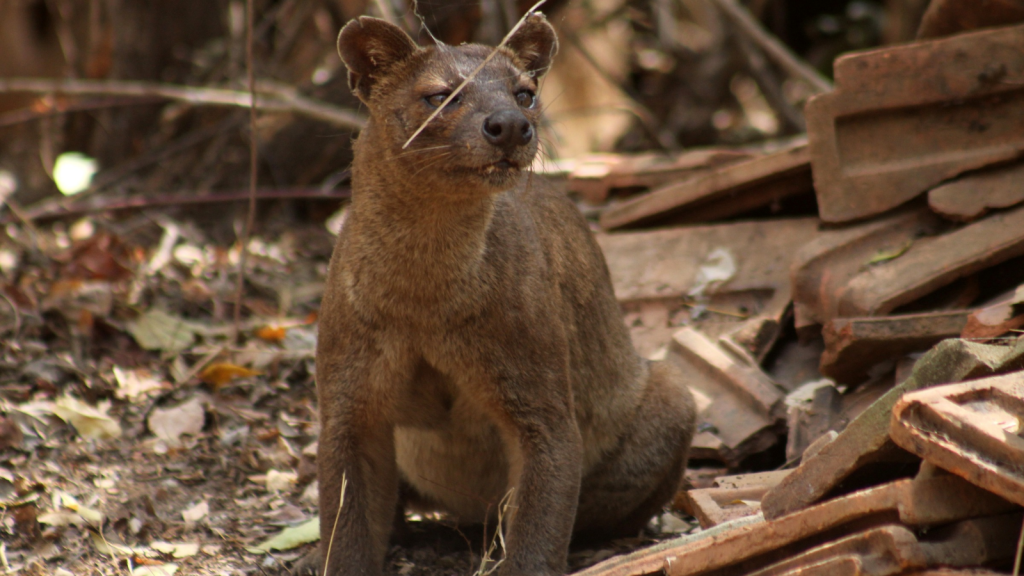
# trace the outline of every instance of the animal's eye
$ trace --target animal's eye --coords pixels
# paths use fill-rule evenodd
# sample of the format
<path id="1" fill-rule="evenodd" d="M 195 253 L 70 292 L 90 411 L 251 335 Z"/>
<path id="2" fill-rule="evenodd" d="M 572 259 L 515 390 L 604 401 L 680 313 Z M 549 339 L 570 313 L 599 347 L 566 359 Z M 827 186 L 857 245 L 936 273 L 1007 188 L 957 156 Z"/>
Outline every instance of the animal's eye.
<path id="1" fill-rule="evenodd" d="M 517 104 L 524 108 L 532 108 L 536 101 L 536 96 L 531 90 L 522 90 L 517 92 L 515 96 Z"/>
<path id="2" fill-rule="evenodd" d="M 435 108 L 440 107 L 450 95 L 450 92 L 442 92 L 425 97 L 426 102 Z M 461 93 L 453 99 L 451 103 L 456 104 L 460 102 L 461 98 Z"/>

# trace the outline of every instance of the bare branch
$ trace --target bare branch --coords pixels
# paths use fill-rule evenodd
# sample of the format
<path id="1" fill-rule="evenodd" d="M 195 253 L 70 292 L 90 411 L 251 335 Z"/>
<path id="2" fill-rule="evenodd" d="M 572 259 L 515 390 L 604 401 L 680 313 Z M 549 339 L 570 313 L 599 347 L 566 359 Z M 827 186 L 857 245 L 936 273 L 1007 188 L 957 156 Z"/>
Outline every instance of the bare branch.
<path id="1" fill-rule="evenodd" d="M 716 5 L 774 61 L 790 75 L 805 81 L 817 92 L 829 92 L 833 89 L 831 82 L 808 64 L 797 56 L 777 38 L 769 32 L 742 6 L 734 0 L 715 0 Z"/>
<path id="2" fill-rule="evenodd" d="M 250 159 L 249 189 L 246 221 L 239 239 L 240 248 L 233 319 L 235 328 L 233 339 L 236 343 L 240 342 L 241 332 L 239 328 L 244 290 L 249 241 L 255 219 L 256 197 L 256 187 L 258 172 L 257 168 L 256 119 L 257 104 L 249 107 L 249 137 Z M 253 30 L 254 11 L 253 0 L 246 0 L 246 57 L 247 81 L 249 90 L 250 102 L 257 102 L 254 67 Z"/>
<path id="3" fill-rule="evenodd" d="M 375 0 L 375 4 L 380 12 L 383 19 L 389 23 L 398 26 L 399 24 L 395 14 L 388 0 Z"/>
<path id="4" fill-rule="evenodd" d="M 157 97 L 199 105 L 251 107 L 253 99 L 249 93 L 240 91 L 137 81 L 35 78 L 0 78 L 0 93 L 19 92 L 47 94 L 127 96 L 148 98 Z M 366 118 L 356 113 L 296 94 L 275 93 L 274 95 L 257 94 L 256 103 L 262 112 L 299 114 L 347 129 L 360 130 L 365 127 Z"/>

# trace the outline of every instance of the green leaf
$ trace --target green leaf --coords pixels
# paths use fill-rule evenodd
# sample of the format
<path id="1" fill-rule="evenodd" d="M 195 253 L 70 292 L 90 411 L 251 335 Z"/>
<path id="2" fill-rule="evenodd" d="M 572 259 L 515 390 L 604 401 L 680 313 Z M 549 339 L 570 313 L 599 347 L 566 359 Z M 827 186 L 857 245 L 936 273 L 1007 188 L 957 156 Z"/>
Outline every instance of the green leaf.
<path id="1" fill-rule="evenodd" d="M 907 252 L 913 244 L 914 240 L 910 240 L 898 248 L 887 250 L 880 250 L 873 256 L 869 260 L 867 264 L 872 265 L 895 259 Z"/>
<path id="2" fill-rule="evenodd" d="M 285 529 L 275 536 L 255 547 L 250 547 L 246 549 L 251 553 L 266 553 L 272 550 L 287 550 L 295 548 L 301 545 L 319 540 L 320 535 L 319 530 L 319 517 L 317 516 L 299 525 Z"/>

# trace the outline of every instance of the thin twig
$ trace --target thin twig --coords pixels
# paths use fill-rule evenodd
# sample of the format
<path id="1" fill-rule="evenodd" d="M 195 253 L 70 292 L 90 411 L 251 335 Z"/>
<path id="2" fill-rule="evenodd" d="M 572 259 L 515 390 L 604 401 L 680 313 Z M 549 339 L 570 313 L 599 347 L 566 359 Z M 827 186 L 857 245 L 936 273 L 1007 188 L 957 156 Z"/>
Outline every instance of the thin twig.
<path id="1" fill-rule="evenodd" d="M 92 181 L 87 189 L 73 196 L 60 198 L 47 201 L 53 204 L 68 206 L 75 204 L 81 205 L 83 200 L 101 190 L 119 182 L 124 178 L 146 167 L 162 161 L 169 157 L 182 152 L 208 139 L 213 138 L 233 128 L 240 123 L 240 119 L 230 114 L 229 117 L 212 126 L 201 127 L 186 133 L 180 137 L 158 148 L 148 150 L 140 155 L 101 172 Z M 29 214 L 35 211 L 36 206 L 29 210 Z"/>
<path id="2" fill-rule="evenodd" d="M 737 35 L 736 40 L 746 59 L 748 72 L 759 87 L 765 99 L 776 113 L 783 124 L 782 134 L 806 132 L 806 123 L 802 113 L 790 103 L 785 98 L 775 73 L 770 67 L 761 52 L 757 50 L 750 39 L 743 35 Z"/>
<path id="3" fill-rule="evenodd" d="M 376 5 L 381 14 L 382 18 L 389 23 L 398 26 L 398 22 L 393 10 L 388 0 L 375 0 Z"/>
<path id="4" fill-rule="evenodd" d="M 22 323 L 21 315 L 17 305 L 4 291 L 0 291 L 0 297 L 8 304 L 12 311 L 14 318 L 13 333 L 12 339 L 17 339 L 20 334 Z M 0 330 L 0 335 L 9 329 L 5 327 Z"/>
<path id="5" fill-rule="evenodd" d="M 156 97 L 199 105 L 250 107 L 254 99 L 251 92 L 137 81 L 68 79 L 36 78 L 0 78 L 0 93 L 17 92 L 42 94 L 51 93 L 75 95 L 99 95 L 140 97 L 151 98 Z M 300 114 L 347 129 L 360 130 L 365 127 L 366 119 L 360 114 L 296 94 L 286 95 L 278 93 L 272 95 L 257 94 L 255 98 L 256 104 L 263 112 Z"/>
<path id="6" fill-rule="evenodd" d="M 75 102 L 64 102 L 58 103 L 37 100 L 30 106 L 13 110 L 0 115 L 0 128 L 27 122 L 80 111 L 85 111 L 127 106 L 135 106 L 159 103 L 165 99 L 158 97 L 106 97 L 95 99 L 85 99 Z M 36 109 L 41 105 L 43 109 Z"/>
<path id="7" fill-rule="evenodd" d="M 227 346 L 219 346 L 214 348 L 193 365 L 184 373 L 175 378 L 176 384 L 184 384 L 189 381 L 194 377 L 208 365 L 227 350 Z"/>
<path id="8" fill-rule="evenodd" d="M 137 196 L 129 198 L 100 199 L 95 201 L 66 204 L 45 203 L 45 205 L 26 210 L 19 210 L 20 217 L 12 217 L 8 216 L 0 218 L 0 224 L 6 224 L 14 221 L 31 222 L 35 221 L 97 213 L 144 209 L 165 206 L 183 206 L 244 201 L 249 198 L 249 191 L 231 191 L 200 194 L 188 191 L 158 196 Z M 256 196 L 258 200 L 289 199 L 340 201 L 351 197 L 350 188 L 340 188 L 333 190 L 325 190 L 318 188 L 282 188 L 257 190 Z"/>
<path id="9" fill-rule="evenodd" d="M 717 6 L 748 36 L 773 60 L 790 75 L 805 81 L 818 93 L 828 92 L 832 90 L 832 83 L 812 67 L 797 56 L 777 38 L 769 32 L 742 6 L 734 0 L 714 0 Z"/>
<path id="10" fill-rule="evenodd" d="M 486 58 L 473 70 L 420 126 L 404 144 L 402 148 L 407 148 L 411 143 L 441 112 L 478 74 L 494 57 L 498 52 L 519 29 L 526 20 L 535 13 L 537 9 L 548 0 L 540 0 L 531 7 L 505 36 L 499 44 L 493 48 Z"/>
<path id="11" fill-rule="evenodd" d="M 0 196 L 0 206 L 6 205 L 7 207 L 15 217 L 19 221 L 25 226 L 26 231 L 31 239 L 35 249 L 41 253 L 44 252 L 41 243 L 41 235 L 39 230 L 33 223 L 31 219 L 25 212 L 23 208 L 8 194 L 7 196 Z"/>
<path id="12" fill-rule="evenodd" d="M 241 337 L 241 332 L 239 328 L 246 272 L 246 266 L 248 254 L 248 244 L 255 218 L 257 173 L 256 118 L 256 105 L 250 107 L 250 128 L 249 132 L 250 164 L 248 206 L 246 219 L 240 240 L 240 251 L 233 318 L 235 331 L 233 340 L 238 343 Z M 253 0 L 247 0 L 246 5 L 247 18 L 246 51 L 247 77 L 251 101 L 256 103 L 255 73 L 254 75 L 253 27 L 254 13 Z"/>

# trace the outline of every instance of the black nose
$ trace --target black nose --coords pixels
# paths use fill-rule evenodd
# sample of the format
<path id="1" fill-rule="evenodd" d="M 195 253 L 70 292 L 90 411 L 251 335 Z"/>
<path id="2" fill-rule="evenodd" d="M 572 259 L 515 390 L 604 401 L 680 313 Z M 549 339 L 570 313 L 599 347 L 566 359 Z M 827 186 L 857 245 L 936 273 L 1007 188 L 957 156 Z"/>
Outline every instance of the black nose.
<path id="1" fill-rule="evenodd" d="M 487 117 L 484 121 L 482 130 L 485 138 L 494 145 L 506 148 L 524 145 L 530 142 L 533 136 L 532 126 L 525 116 L 517 110 L 508 109 L 496 112 Z"/>

